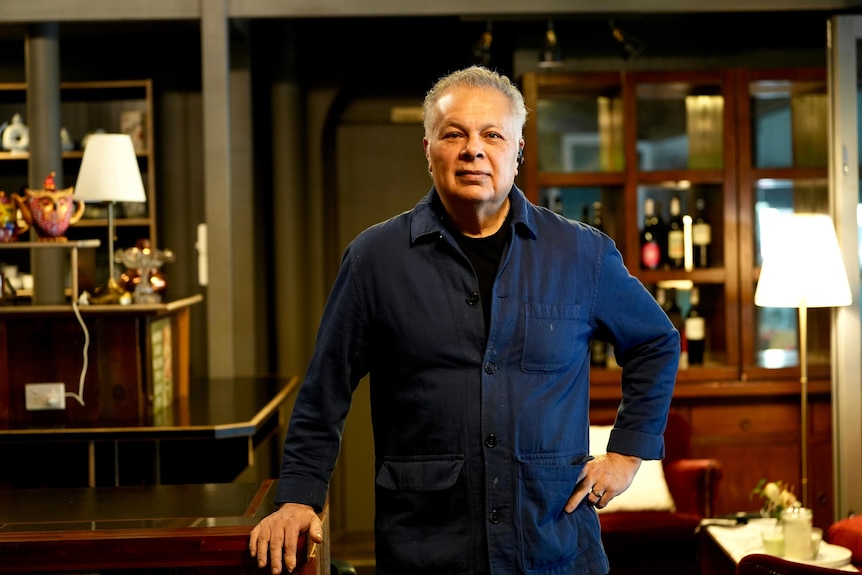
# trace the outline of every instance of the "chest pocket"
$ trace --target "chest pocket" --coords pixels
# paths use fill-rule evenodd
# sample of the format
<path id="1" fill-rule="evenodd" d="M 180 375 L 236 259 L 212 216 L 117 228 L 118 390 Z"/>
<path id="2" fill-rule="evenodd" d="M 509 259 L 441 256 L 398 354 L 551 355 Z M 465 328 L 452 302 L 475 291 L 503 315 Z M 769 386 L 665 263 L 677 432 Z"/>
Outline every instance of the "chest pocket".
<path id="1" fill-rule="evenodd" d="M 581 305 L 565 305 L 525 303 L 525 336 L 522 369 L 527 372 L 554 372 L 563 370 L 570 366 L 580 354 L 584 356 L 589 338 L 589 324 L 580 318 Z"/>

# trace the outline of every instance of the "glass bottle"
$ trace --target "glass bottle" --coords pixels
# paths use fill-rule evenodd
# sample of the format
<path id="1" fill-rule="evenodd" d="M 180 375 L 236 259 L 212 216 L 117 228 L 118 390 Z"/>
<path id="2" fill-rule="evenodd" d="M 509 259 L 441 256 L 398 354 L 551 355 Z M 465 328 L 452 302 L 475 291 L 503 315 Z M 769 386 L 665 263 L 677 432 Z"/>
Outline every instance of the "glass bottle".
<path id="1" fill-rule="evenodd" d="M 695 202 L 695 213 L 692 224 L 692 239 L 694 268 L 705 268 L 709 267 L 709 255 L 711 244 L 711 225 L 707 219 L 705 202 L 705 198 L 698 198 Z"/>
<path id="2" fill-rule="evenodd" d="M 812 509 L 794 506 L 784 509 L 781 514 L 781 520 L 784 532 L 784 557 L 791 559 L 811 560 L 812 556 Z"/>
<path id="3" fill-rule="evenodd" d="M 690 307 L 684 322 L 684 336 L 686 339 L 688 355 L 688 361 L 690 365 L 702 365 L 704 360 L 705 344 L 706 321 L 701 311 L 700 305 L 699 288 L 695 286 L 691 288 L 690 297 Z"/>
<path id="4" fill-rule="evenodd" d="M 552 205 L 552 209 L 556 214 L 560 215 L 564 215 L 563 203 L 561 198 L 558 196 L 553 199 Z"/>
<path id="5" fill-rule="evenodd" d="M 660 305 L 665 312 L 667 312 L 667 295 L 665 289 L 661 287 L 657 287 L 655 293 L 655 298 L 656 302 Z"/>
<path id="6" fill-rule="evenodd" d="M 592 217 L 590 222 L 592 226 L 599 230 L 603 232 L 605 231 L 603 225 L 603 211 L 602 204 L 599 200 L 592 203 Z"/>
<path id="7" fill-rule="evenodd" d="M 642 268 L 650 270 L 658 269 L 662 266 L 663 258 L 662 239 L 664 235 L 663 226 L 660 219 L 656 214 L 655 201 L 651 198 L 647 198 L 644 202 L 644 226 L 641 235 L 640 243 L 641 253 L 641 264 Z"/>
<path id="8" fill-rule="evenodd" d="M 676 289 L 670 288 L 667 290 L 665 311 L 676 329 L 679 331 L 680 335 L 684 334 L 684 324 L 681 309 L 676 300 Z"/>
<path id="9" fill-rule="evenodd" d="M 685 259 L 683 219 L 682 219 L 680 198 L 677 195 L 671 198 L 669 207 L 670 213 L 667 232 L 667 262 L 672 269 L 680 269 L 684 267 Z"/>

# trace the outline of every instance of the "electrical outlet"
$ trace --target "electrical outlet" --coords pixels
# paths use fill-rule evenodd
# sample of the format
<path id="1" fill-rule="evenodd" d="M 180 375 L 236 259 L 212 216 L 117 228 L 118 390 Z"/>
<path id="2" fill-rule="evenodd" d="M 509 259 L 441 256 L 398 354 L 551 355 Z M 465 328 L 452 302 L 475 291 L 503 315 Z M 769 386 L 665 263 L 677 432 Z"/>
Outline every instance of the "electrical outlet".
<path id="1" fill-rule="evenodd" d="M 25 385 L 25 396 L 26 410 L 60 410 L 65 409 L 65 383 L 30 383 Z"/>

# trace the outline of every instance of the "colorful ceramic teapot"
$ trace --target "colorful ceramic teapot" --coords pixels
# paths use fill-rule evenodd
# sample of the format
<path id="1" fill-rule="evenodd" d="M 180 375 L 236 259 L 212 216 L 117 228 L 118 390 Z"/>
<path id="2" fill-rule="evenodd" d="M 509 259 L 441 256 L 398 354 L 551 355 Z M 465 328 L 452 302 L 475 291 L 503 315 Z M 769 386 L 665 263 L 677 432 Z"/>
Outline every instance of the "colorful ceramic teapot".
<path id="1" fill-rule="evenodd" d="M 22 226 L 18 233 L 24 232 L 32 226 L 37 231 L 40 241 L 66 241 L 64 234 L 70 225 L 80 220 L 84 212 L 85 204 L 80 201 L 76 202 L 72 197 L 73 191 L 72 187 L 57 191 L 54 179 L 55 173 L 51 172 L 46 179 L 42 190 L 25 189 L 25 195 L 14 194 L 14 198 L 21 212 L 26 226 Z"/>
<path id="2" fill-rule="evenodd" d="M 15 240 L 18 235 L 19 231 L 17 219 L 17 207 L 12 197 L 8 197 L 4 191 L 0 191 L 0 242 L 9 242 Z"/>

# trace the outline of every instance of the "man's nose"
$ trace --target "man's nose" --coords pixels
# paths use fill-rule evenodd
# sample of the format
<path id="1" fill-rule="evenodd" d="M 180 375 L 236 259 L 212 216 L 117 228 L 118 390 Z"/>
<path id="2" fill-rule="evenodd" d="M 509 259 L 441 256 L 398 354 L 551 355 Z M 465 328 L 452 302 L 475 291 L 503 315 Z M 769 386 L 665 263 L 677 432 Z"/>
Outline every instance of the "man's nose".
<path id="1" fill-rule="evenodd" d="M 468 138 L 462 151 L 462 155 L 469 159 L 481 157 L 484 157 L 484 151 L 480 138 Z"/>

